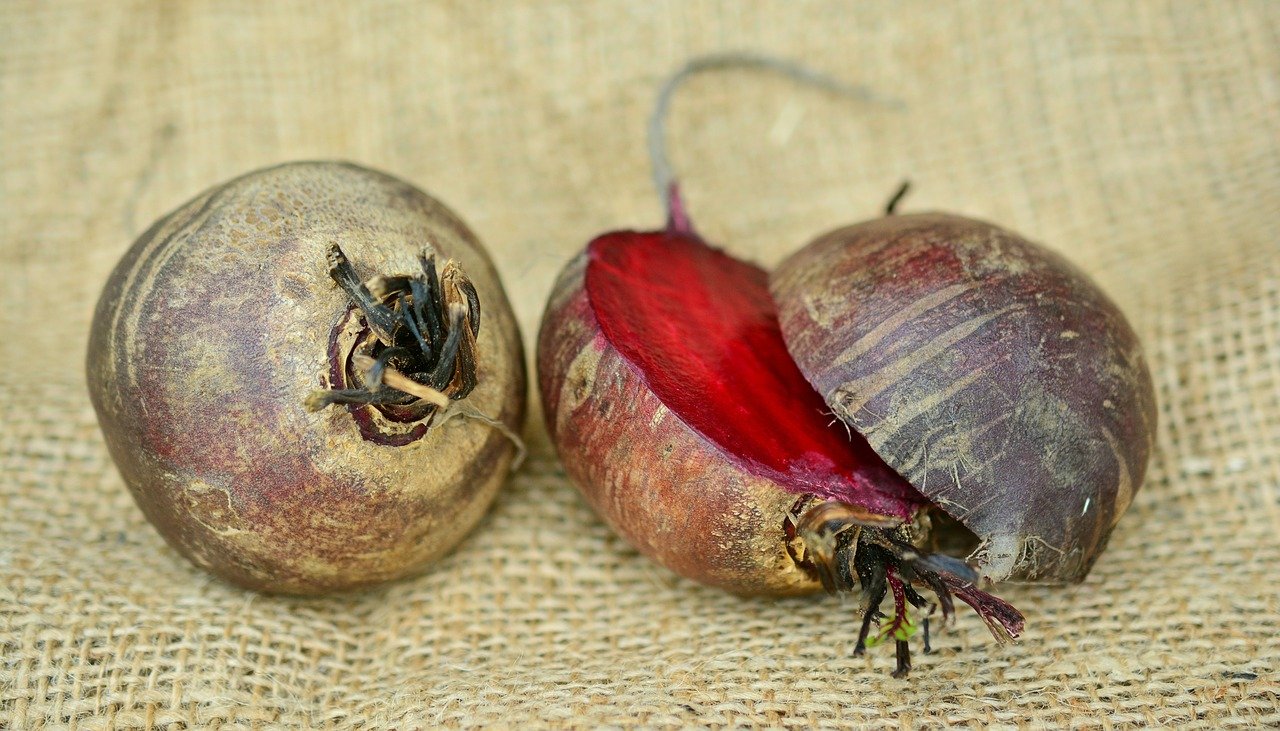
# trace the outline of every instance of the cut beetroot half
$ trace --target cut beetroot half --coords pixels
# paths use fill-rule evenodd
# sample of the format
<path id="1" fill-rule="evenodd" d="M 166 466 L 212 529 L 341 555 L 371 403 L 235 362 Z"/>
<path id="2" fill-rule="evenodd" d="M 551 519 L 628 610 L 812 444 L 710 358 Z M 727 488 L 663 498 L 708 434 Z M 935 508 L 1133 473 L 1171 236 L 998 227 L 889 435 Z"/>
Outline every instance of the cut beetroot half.
<path id="1" fill-rule="evenodd" d="M 819 536 L 842 520 L 828 517 L 840 513 L 839 504 L 856 507 L 854 522 L 884 518 L 885 529 L 868 527 L 855 539 L 830 541 L 834 553 L 812 567 L 829 591 L 850 590 L 855 577 L 868 599 L 856 652 L 864 650 L 881 599 L 891 591 L 895 601 L 894 620 L 882 634 L 895 638 L 901 675 L 911 668 L 906 638 L 914 630 L 907 619 L 906 602 L 923 609 L 929 603 L 910 586 L 914 580 L 936 592 L 945 618 L 951 617 L 953 595 L 975 608 L 999 640 L 1019 635 L 1024 619 L 1012 606 L 976 588 L 977 574 L 961 560 L 922 552 L 887 527 L 911 522 L 930 502 L 887 465 L 858 433 L 840 421 L 800 371 L 786 347 L 765 271 L 705 244 L 680 216 L 673 215 L 672 225 L 660 232 L 610 232 L 590 242 L 585 277 L 586 294 L 603 336 L 630 363 L 656 397 L 676 416 L 744 469 L 800 496 L 817 496 L 820 506 L 800 519 L 799 532 Z"/>
<path id="2" fill-rule="evenodd" d="M 802 374 L 785 347 L 765 270 L 711 247 L 691 232 L 671 230 L 654 232 L 613 232 L 595 239 L 589 246 L 585 285 L 592 308 L 606 339 L 636 368 L 649 387 L 667 408 L 750 472 L 771 480 L 789 491 L 839 500 L 880 515 L 906 520 L 927 503 L 917 490 L 887 466 L 861 436 L 842 425 Z"/>

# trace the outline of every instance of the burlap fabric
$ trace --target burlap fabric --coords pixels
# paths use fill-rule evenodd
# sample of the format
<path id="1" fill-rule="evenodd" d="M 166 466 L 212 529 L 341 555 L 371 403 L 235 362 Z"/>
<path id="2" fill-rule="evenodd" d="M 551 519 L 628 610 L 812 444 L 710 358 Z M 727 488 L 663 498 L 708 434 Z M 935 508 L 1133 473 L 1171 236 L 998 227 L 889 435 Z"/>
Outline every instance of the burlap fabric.
<path id="1" fill-rule="evenodd" d="M 9 2 L 0 7 L 0 314 L 0 728 L 354 728 L 464 726 L 1078 727 L 1280 725 L 1280 152 L 1280 7 L 1273 3 L 919 4 L 613 2 L 595 3 L 100 3 Z M 109 268 L 148 222 L 208 185 L 253 168 L 295 158 L 349 158 L 405 177 L 448 201 L 488 242 L 531 342 L 556 270 L 596 232 L 661 224 L 644 154 L 643 122 L 660 79 L 690 55 L 734 47 L 774 52 L 901 97 L 903 111 L 850 102 L 758 74 L 727 72 L 693 79 L 674 105 L 673 154 L 701 231 L 739 253 L 769 264 L 827 228 L 874 215 L 902 177 L 916 181 L 905 210 L 941 208 L 993 219 L 1061 250 L 1097 277 L 1130 314 L 1148 349 L 1160 400 L 1159 449 L 1148 481 L 1085 585 L 1067 588 L 1007 587 L 1002 594 L 1027 612 L 1030 627 L 1019 644 L 998 648 L 969 612 L 905 682 L 889 678 L 890 652 L 851 657 L 857 608 L 829 599 L 746 601 L 675 578 L 613 538 L 562 476 L 535 412 L 527 430 L 535 452 L 470 539 L 426 575 L 366 593 L 310 601 L 255 595 L 211 579 L 169 550 L 133 505 L 105 452 L 85 392 L 82 364 L 90 313 Z"/>

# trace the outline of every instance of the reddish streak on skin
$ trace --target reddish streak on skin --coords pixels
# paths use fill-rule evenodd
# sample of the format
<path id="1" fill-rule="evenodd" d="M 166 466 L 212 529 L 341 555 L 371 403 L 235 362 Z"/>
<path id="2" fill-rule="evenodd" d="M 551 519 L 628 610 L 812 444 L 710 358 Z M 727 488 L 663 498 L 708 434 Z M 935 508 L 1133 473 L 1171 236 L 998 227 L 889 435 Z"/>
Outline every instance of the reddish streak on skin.
<path id="1" fill-rule="evenodd" d="M 873 452 L 864 438 L 838 423 L 821 397 L 804 378 L 785 347 L 764 270 L 710 247 L 688 227 L 673 224 L 666 232 L 610 232 L 590 242 L 585 291 L 606 339 L 636 368 L 649 387 L 667 408 L 754 474 L 770 479 L 788 491 L 837 499 L 886 516 L 907 519 L 928 502 Z"/>

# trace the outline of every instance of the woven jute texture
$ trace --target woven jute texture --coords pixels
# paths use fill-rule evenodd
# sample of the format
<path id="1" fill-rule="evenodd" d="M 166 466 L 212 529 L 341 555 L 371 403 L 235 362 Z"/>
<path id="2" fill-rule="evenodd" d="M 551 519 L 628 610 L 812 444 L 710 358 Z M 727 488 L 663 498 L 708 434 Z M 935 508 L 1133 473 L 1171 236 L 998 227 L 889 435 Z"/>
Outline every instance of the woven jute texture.
<path id="1" fill-rule="evenodd" d="M 0 728 L 31 728 L 744 727 L 1280 727 L 1280 6 L 1274 3 L 1000 3 L 404 2 L 31 2 L 0 4 L 0 494 Z M 906 681 L 892 679 L 888 648 L 852 657 L 858 607 L 823 597 L 777 601 L 741 599 L 676 578 L 613 538 L 563 476 L 535 410 L 526 430 L 534 452 L 472 536 L 424 575 L 364 593 L 310 600 L 256 595 L 214 580 L 179 557 L 141 517 L 109 459 L 89 406 L 82 369 L 91 311 L 110 267 L 149 222 L 211 184 L 260 166 L 298 158 L 344 158 L 400 175 L 450 203 L 494 254 L 530 344 L 557 269 L 597 232 L 662 223 L 644 149 L 644 122 L 661 79 L 690 56 L 729 48 L 773 52 L 901 99 L 902 108 L 850 101 L 761 73 L 726 71 L 692 78 L 672 107 L 672 154 L 700 229 L 708 238 L 767 266 L 829 228 L 874 216 L 903 177 L 915 182 L 903 210 L 945 209 L 993 220 L 1061 251 L 1098 279 L 1130 315 L 1149 353 L 1161 408 L 1158 445 L 1148 480 L 1084 585 L 1000 588 L 1029 618 L 1022 641 L 998 647 L 967 610 Z"/>

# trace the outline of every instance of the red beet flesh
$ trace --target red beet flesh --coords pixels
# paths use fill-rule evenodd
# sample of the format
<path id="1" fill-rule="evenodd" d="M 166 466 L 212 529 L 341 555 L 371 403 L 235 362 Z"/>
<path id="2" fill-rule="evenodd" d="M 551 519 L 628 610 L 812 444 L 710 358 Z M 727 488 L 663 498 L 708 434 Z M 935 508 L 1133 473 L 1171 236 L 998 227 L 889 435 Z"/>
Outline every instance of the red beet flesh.
<path id="1" fill-rule="evenodd" d="M 909 520 L 928 501 L 878 457 L 860 435 L 845 428 L 798 369 L 784 344 L 765 271 L 710 247 L 693 234 L 672 230 L 655 232 L 615 232 L 597 238 L 589 245 L 585 284 L 592 309 L 605 337 L 634 367 L 664 405 L 748 471 L 771 480 L 791 492 L 839 500 L 887 517 Z"/>

